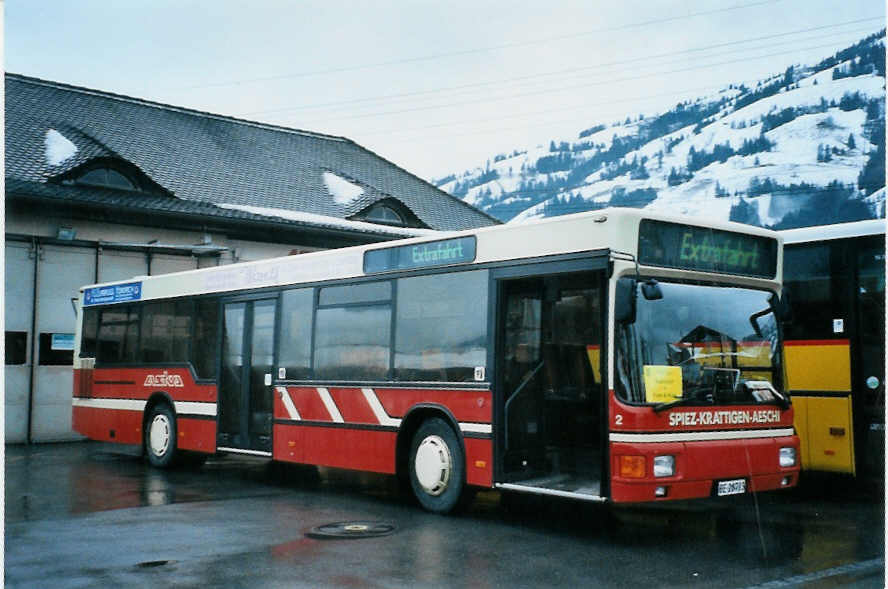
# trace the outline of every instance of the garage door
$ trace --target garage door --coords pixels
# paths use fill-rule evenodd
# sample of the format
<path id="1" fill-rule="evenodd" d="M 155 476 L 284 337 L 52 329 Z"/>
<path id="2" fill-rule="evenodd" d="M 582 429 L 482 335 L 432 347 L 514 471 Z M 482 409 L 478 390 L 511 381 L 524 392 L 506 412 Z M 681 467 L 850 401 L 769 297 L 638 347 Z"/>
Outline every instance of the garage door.
<path id="1" fill-rule="evenodd" d="M 30 353 L 30 336 L 33 302 L 33 262 L 29 243 L 7 242 L 5 246 L 5 270 L 6 276 L 4 293 L 6 362 L 5 369 L 5 442 L 10 443 L 21 443 L 26 441 L 28 391 L 31 362 Z"/>
<path id="2" fill-rule="evenodd" d="M 88 248 L 53 246 L 44 246 L 38 270 L 37 368 L 34 389 L 31 432 L 32 441 L 39 442 L 68 440 L 80 438 L 71 429 L 71 415 L 73 338 L 76 322 L 76 314 L 73 302 L 78 298 L 80 287 L 94 281 L 95 250 Z"/>

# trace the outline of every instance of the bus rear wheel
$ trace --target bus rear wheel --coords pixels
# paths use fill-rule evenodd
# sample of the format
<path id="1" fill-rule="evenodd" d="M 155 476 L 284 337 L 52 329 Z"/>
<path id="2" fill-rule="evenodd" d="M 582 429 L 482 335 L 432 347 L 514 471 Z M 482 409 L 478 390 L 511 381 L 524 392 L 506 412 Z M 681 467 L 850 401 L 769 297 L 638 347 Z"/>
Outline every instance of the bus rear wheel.
<path id="1" fill-rule="evenodd" d="M 460 504 L 465 488 L 465 465 L 464 454 L 456 434 L 452 428 L 442 419 L 436 417 L 428 419 L 420 425 L 413 437 L 408 464 L 410 484 L 414 494 L 424 509 L 435 513 L 448 513 Z"/>
<path id="2" fill-rule="evenodd" d="M 146 421 L 144 444 L 149 463 L 153 466 L 161 468 L 167 468 L 173 465 L 177 457 L 176 443 L 177 439 L 176 421 L 172 409 L 165 403 L 159 403 L 152 408 Z"/>

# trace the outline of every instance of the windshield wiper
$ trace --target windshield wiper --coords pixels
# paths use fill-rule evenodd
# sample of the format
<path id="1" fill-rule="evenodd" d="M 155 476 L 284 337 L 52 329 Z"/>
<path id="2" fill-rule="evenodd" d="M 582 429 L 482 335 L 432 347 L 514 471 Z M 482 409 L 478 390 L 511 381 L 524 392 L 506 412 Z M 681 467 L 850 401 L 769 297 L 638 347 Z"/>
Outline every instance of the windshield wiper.
<path id="1" fill-rule="evenodd" d="M 752 397 L 758 402 L 762 404 L 769 403 L 777 404 L 784 409 L 788 409 L 791 403 L 788 397 L 783 393 L 779 391 L 768 381 L 745 381 L 744 384 L 749 391 Z"/>
<path id="2" fill-rule="evenodd" d="M 673 401 L 660 403 L 653 406 L 653 410 L 656 414 L 674 407 L 695 404 L 706 404 L 706 399 L 695 397 L 683 397 Z"/>

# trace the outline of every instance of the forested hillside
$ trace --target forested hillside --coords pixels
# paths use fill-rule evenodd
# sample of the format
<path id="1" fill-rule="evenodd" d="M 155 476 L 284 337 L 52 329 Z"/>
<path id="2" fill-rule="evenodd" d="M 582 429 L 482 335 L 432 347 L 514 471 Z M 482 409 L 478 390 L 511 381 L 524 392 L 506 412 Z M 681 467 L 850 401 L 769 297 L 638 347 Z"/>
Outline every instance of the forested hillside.
<path id="1" fill-rule="evenodd" d="M 518 221 L 614 206 L 645 207 L 666 212 L 699 215 L 775 228 L 787 228 L 885 216 L 885 55 L 883 30 L 813 65 L 796 65 L 750 86 L 732 84 L 713 95 L 679 103 L 665 113 L 630 115 L 620 122 L 600 122 L 578 132 L 575 137 L 550 140 L 549 144 L 493 156 L 481 167 L 438 180 L 439 187 L 505 221 Z"/>

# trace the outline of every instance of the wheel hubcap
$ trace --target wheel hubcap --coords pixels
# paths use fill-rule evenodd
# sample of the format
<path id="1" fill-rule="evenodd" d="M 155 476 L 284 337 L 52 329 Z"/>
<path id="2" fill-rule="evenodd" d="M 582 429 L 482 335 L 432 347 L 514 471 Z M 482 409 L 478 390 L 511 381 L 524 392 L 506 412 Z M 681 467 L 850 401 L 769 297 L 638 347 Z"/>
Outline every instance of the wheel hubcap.
<path id="1" fill-rule="evenodd" d="M 417 449 L 414 463 L 416 479 L 422 488 L 431 495 L 440 495 L 446 490 L 452 470 L 452 458 L 446 443 L 440 436 L 432 435 L 422 440 Z"/>
<path id="2" fill-rule="evenodd" d="M 167 452 L 170 441 L 170 423 L 167 417 L 159 414 L 154 417 L 150 426 L 149 433 L 149 437 L 150 449 L 155 456 L 163 456 Z"/>

